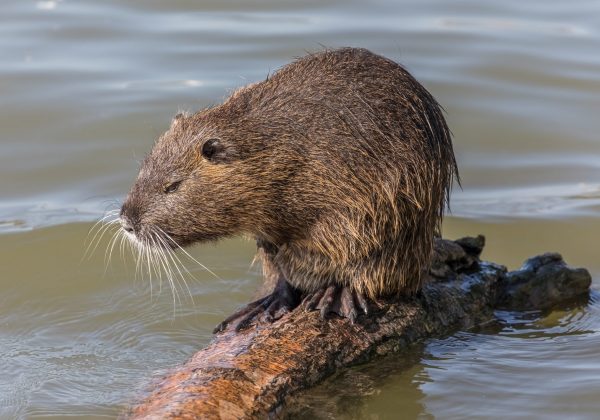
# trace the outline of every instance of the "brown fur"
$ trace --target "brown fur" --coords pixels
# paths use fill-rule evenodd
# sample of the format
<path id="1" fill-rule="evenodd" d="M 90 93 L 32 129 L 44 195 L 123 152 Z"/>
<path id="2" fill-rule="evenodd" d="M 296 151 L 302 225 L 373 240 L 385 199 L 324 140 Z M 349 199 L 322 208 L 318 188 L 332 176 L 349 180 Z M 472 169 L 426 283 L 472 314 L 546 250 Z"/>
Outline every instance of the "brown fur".
<path id="1" fill-rule="evenodd" d="M 157 226 L 181 245 L 210 240 L 241 233 L 256 237 L 261 245 L 259 255 L 269 276 L 277 269 L 294 286 L 307 293 L 330 283 L 343 284 L 371 297 L 418 291 L 423 271 L 430 265 L 433 240 L 439 229 L 453 179 L 458 175 L 450 135 L 438 103 L 407 71 L 394 62 L 363 49 L 344 48 L 307 55 L 282 68 L 266 80 L 238 90 L 221 105 L 187 116 L 178 116 L 144 161 L 137 180 L 124 204 L 122 214 L 133 223 L 137 238 L 157 234 Z M 224 148 L 215 161 L 208 161 L 200 155 L 202 144 L 210 138 L 219 138 Z M 175 180 L 183 180 L 178 190 L 170 195 L 163 192 L 165 185 Z"/>

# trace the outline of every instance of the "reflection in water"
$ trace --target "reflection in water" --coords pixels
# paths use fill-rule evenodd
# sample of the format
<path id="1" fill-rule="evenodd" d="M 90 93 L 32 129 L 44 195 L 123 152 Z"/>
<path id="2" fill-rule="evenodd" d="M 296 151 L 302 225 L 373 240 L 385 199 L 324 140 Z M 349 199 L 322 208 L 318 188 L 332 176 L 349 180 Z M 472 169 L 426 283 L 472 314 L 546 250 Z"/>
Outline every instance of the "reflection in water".
<path id="1" fill-rule="evenodd" d="M 429 411 L 444 418 L 462 418 L 468 410 L 476 407 L 476 416 L 491 418 L 505 417 L 509 412 L 527 418 L 537 417 L 543 412 L 559 418 L 572 417 L 593 418 L 598 409 L 593 397 L 597 392 L 598 366 L 589 364 L 589 349 L 600 347 L 600 336 L 597 332 L 600 328 L 600 308 L 597 303 L 597 298 L 593 298 L 589 305 L 561 309 L 546 314 L 497 312 L 502 327 L 501 332 L 488 334 L 463 332 L 445 340 L 432 340 L 427 347 L 428 356 L 421 362 L 432 380 L 421 389 L 428 395 L 423 402 Z"/>
<path id="2" fill-rule="evenodd" d="M 408 419 L 418 417 L 431 418 L 422 402 L 425 396 L 421 389 L 422 385 L 430 380 L 419 364 L 424 351 L 423 345 L 416 345 L 410 351 L 397 357 L 386 357 L 369 364 L 346 370 L 328 379 L 318 386 L 296 397 L 289 402 L 286 413 L 290 418 L 309 419 L 327 419 L 404 418 Z"/>

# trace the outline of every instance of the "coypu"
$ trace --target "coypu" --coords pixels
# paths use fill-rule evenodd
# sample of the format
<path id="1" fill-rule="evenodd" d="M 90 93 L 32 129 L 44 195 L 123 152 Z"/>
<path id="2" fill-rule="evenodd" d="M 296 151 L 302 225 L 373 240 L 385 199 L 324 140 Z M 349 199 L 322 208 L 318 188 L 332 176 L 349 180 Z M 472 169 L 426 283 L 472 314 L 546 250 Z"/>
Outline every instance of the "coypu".
<path id="1" fill-rule="evenodd" d="M 236 90 L 223 104 L 190 115 L 178 114 L 144 160 L 137 179 L 120 211 L 121 226 L 135 243 L 176 247 L 243 233 L 256 238 L 265 277 L 276 281 L 273 293 L 243 307 L 218 326 L 216 332 L 235 322 L 237 331 L 256 319 L 275 320 L 301 303 L 308 310 L 320 309 L 323 317 L 332 312 L 354 321 L 360 312 L 368 312 L 368 301 L 384 296 L 416 293 L 430 262 L 434 238 L 438 233 L 454 177 L 458 176 L 451 138 L 440 107 L 430 93 L 399 64 L 364 49 L 344 48 L 310 54 L 288 64 L 264 80 Z"/>

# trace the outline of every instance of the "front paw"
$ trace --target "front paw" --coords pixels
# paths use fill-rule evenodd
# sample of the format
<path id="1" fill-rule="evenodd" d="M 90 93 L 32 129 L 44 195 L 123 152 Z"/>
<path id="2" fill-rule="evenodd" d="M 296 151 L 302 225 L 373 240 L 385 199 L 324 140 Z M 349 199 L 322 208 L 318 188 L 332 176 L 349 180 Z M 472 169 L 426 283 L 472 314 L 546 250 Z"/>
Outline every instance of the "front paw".
<path id="1" fill-rule="evenodd" d="M 299 303 L 299 292 L 284 280 L 280 280 L 272 293 L 262 298 L 248 304 L 240 308 L 218 325 L 213 331 L 214 334 L 225 330 L 229 325 L 233 325 L 236 332 L 244 329 L 248 327 L 254 322 L 260 319 L 266 322 L 272 322 L 282 317 L 297 307 Z"/>

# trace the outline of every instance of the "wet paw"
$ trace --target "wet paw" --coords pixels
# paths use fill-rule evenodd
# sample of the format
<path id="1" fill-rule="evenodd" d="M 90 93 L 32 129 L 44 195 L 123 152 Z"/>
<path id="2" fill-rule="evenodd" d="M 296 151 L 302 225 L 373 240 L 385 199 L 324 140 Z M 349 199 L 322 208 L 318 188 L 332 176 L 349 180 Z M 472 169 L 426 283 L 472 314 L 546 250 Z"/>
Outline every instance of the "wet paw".
<path id="1" fill-rule="evenodd" d="M 299 300 L 299 292 L 291 286 L 284 280 L 280 280 L 274 290 L 272 294 L 266 296 L 244 306 L 239 309 L 219 324 L 212 332 L 217 333 L 223 331 L 230 325 L 234 325 L 235 331 L 237 332 L 248 327 L 255 321 L 262 320 L 266 322 L 272 322 L 280 318 L 298 306 Z"/>
<path id="2" fill-rule="evenodd" d="M 307 311 L 319 310 L 322 319 L 326 319 L 329 314 L 336 314 L 344 318 L 347 318 L 354 324 L 360 313 L 369 314 L 368 301 L 364 295 L 345 286 L 335 285 L 330 285 L 306 296 L 302 304 Z"/>

